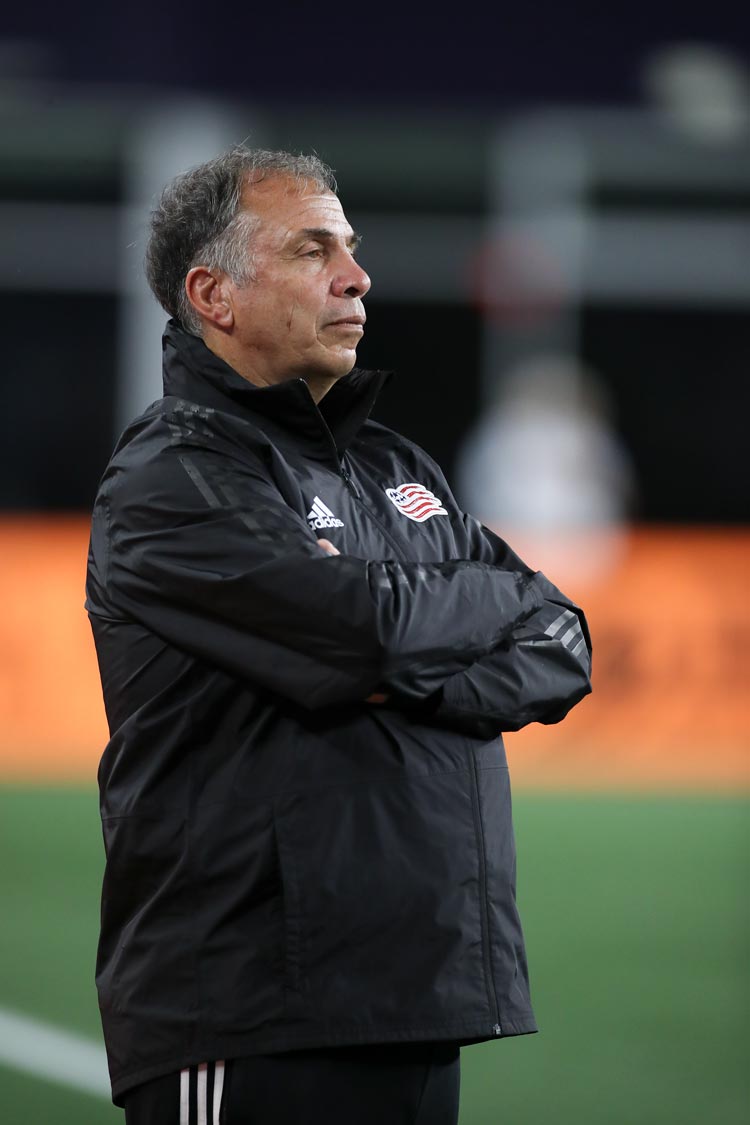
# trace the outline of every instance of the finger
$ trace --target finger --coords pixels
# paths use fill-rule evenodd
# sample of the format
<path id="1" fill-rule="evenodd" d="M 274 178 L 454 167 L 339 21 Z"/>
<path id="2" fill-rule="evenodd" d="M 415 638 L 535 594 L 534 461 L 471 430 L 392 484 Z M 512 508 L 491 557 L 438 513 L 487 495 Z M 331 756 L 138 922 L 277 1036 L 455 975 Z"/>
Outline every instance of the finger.
<path id="1" fill-rule="evenodd" d="M 326 539 L 317 539 L 318 544 L 328 555 L 339 555 L 340 553 L 336 547 Z"/>

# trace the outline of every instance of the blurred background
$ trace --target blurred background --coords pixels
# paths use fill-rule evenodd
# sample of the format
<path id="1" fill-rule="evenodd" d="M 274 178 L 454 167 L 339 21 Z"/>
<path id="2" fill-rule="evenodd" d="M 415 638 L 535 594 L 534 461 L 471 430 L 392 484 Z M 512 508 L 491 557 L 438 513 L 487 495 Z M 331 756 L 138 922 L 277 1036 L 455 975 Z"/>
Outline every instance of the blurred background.
<path id="1" fill-rule="evenodd" d="M 560 728 L 532 728 L 507 738 L 519 851 L 519 894 L 541 1034 L 464 1050 L 462 1125 L 736 1123 L 748 1120 L 749 902 L 748 764 L 750 299 L 750 18 L 740 5 L 689 13 L 671 3 L 573 16 L 566 7 L 538 4 L 521 15 L 439 11 L 383 2 L 363 15 L 297 4 L 211 11 L 192 1 L 110 7 L 85 2 L 6 14 L 0 24 L 0 321 L 4 350 L 0 420 L 0 570 L 6 595 L 0 622 L 0 1121 L 28 1125 L 117 1122 L 108 1094 L 93 976 L 103 858 L 94 776 L 107 733 L 83 597 L 89 509 L 114 442 L 126 421 L 159 395 L 162 314 L 148 293 L 141 267 L 149 207 L 169 177 L 237 142 L 317 153 L 336 169 L 346 215 L 364 237 L 360 258 L 373 280 L 360 363 L 396 371 L 375 416 L 424 446 L 443 466 L 460 501 L 585 606 L 595 639 L 594 692 Z"/>

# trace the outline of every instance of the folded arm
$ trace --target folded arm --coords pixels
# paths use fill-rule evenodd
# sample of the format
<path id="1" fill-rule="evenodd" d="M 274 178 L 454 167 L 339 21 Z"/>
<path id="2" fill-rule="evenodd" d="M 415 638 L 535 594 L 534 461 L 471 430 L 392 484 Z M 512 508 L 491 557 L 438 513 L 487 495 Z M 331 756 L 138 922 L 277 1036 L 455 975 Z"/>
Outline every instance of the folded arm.
<path id="1" fill-rule="evenodd" d="M 417 709 L 430 722 L 489 739 L 504 731 L 515 731 L 532 722 L 547 724 L 559 722 L 591 689 L 591 641 L 584 613 L 538 571 L 534 580 L 545 601 L 531 616 L 515 626 L 493 650 L 444 680 L 436 692 Z M 457 547 L 468 559 L 513 572 L 529 569 L 506 542 L 472 516 L 461 513 Z M 450 496 L 448 484 L 441 480 L 439 488 Z M 399 706 L 399 702 L 391 697 L 391 705 Z"/>
<path id="2" fill-rule="evenodd" d="M 373 691 L 392 691 L 411 703 L 430 697 L 446 679 L 496 648 L 543 600 L 529 569 L 504 570 L 480 561 L 453 561 L 430 564 L 367 561 L 349 556 L 332 557 L 323 552 L 303 518 L 292 509 L 258 465 L 228 449 L 208 448 L 202 434 L 195 442 L 183 433 L 164 442 L 163 419 L 150 422 L 156 431 L 154 458 L 127 464 L 129 446 L 111 466 L 94 516 L 86 604 L 91 616 L 132 618 L 167 641 L 229 672 L 311 708 L 365 700 Z"/>
<path id="3" fill-rule="evenodd" d="M 431 701 L 430 721 L 488 739 L 503 731 L 515 731 L 532 722 L 547 724 L 559 722 L 590 691 L 591 647 L 588 629 L 583 613 L 541 576 L 537 574 L 537 581 L 546 596 L 544 605 L 514 630 L 494 651 L 478 660 L 468 668 L 445 680 Z"/>

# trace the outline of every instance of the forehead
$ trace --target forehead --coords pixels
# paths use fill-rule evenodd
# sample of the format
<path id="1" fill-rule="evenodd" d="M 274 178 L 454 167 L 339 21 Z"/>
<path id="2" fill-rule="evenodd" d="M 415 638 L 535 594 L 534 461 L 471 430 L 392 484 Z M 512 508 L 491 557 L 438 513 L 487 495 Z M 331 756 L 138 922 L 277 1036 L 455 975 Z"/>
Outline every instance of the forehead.
<path id="1" fill-rule="evenodd" d="M 287 178 L 277 177 L 245 186 L 242 195 L 242 205 L 260 219 L 260 225 L 255 239 L 275 243 L 292 237 L 306 229 L 325 228 L 348 239 L 353 232 L 344 214 L 340 201 L 334 193 L 321 190 L 316 184 L 304 181 L 300 182 Z"/>

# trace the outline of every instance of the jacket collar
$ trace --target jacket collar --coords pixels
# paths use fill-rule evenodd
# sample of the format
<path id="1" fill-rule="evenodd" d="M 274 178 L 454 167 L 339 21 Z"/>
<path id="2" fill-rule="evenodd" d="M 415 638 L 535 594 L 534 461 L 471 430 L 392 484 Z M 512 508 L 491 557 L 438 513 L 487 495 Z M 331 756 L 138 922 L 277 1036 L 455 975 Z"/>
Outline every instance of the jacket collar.
<path id="1" fill-rule="evenodd" d="M 377 398 L 390 373 L 356 368 L 336 383 L 317 407 L 305 381 L 299 377 L 270 387 L 257 387 L 245 380 L 226 363 L 208 349 L 202 340 L 188 333 L 174 320 L 169 320 L 163 337 L 164 369 L 164 395 L 178 397 L 240 415 L 263 416 L 265 427 L 284 432 L 314 455 L 330 457 L 334 449 L 338 455 L 344 452 L 368 417 Z"/>

